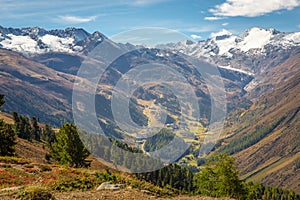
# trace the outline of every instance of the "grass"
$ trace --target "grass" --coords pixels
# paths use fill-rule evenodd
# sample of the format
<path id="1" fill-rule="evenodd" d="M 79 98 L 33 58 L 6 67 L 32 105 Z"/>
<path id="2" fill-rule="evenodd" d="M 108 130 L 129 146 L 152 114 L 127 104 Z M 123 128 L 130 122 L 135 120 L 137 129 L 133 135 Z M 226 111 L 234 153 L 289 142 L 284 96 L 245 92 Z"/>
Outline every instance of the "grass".
<path id="1" fill-rule="evenodd" d="M 33 197 L 39 196 L 51 199 L 51 191 L 87 191 L 96 189 L 101 183 L 109 181 L 113 183 L 117 183 L 121 184 L 142 190 L 147 190 L 159 196 L 167 196 L 175 194 L 171 189 L 164 188 L 160 188 L 144 181 L 140 181 L 128 174 L 124 174 L 119 172 L 111 172 L 110 170 L 104 171 L 99 171 L 95 170 L 78 168 L 78 169 L 55 165 L 30 163 L 29 161 L 13 157 L 1 157 L 0 160 L 5 161 L 6 165 L 0 167 L 0 189 L 16 187 L 17 186 L 27 186 L 18 193 L 20 199 L 36 199 Z"/>
<path id="2" fill-rule="evenodd" d="M 3 119 L 5 123 L 11 124 L 15 123 L 14 122 L 12 115 L 8 114 L 9 113 L 0 112 L 0 119 Z"/>
<path id="3" fill-rule="evenodd" d="M 0 163 L 4 163 L 15 164 L 28 164 L 31 162 L 27 159 L 23 158 L 12 157 L 4 156 L 6 157 L 0 156 Z"/>
<path id="4" fill-rule="evenodd" d="M 36 181 L 37 181 L 37 176 L 33 174 L 28 173 L 23 170 L 17 169 L 11 167 L 9 168 L 0 169 L 0 189 L 11 187 L 20 186 L 31 184 Z"/>
<path id="5" fill-rule="evenodd" d="M 255 171 L 248 175 L 248 178 L 246 174 L 244 177 L 245 179 L 246 177 L 248 181 L 259 182 L 265 177 L 277 171 L 284 168 L 290 164 L 296 161 L 296 159 L 300 157 L 300 152 L 290 157 L 285 158 L 281 159 L 279 158 L 276 160 L 272 161 L 271 160 L 269 164 L 267 163 L 263 166 L 259 168 Z"/>

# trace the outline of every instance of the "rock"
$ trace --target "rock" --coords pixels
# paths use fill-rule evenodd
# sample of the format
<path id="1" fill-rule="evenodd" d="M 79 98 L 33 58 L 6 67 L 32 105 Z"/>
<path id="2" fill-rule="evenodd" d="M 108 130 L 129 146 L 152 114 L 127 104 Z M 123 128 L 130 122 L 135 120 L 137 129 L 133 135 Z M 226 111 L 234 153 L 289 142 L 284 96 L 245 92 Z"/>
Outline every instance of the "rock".
<path id="1" fill-rule="evenodd" d="M 19 190 L 24 188 L 24 186 L 17 186 L 15 187 L 5 188 L 0 190 L 0 194 L 2 192 L 6 192 Z"/>
<path id="2" fill-rule="evenodd" d="M 97 188 L 97 192 L 99 190 L 118 190 L 124 187 L 124 184 L 113 184 L 110 182 L 104 182 Z"/>
<path id="3" fill-rule="evenodd" d="M 153 193 L 147 190 L 142 190 L 140 191 L 146 194 L 151 194 Z"/>
<path id="4" fill-rule="evenodd" d="M 0 199 L 2 199 L 3 196 L 15 194 L 20 191 L 20 190 L 24 188 L 23 186 L 17 186 L 15 187 L 5 188 L 0 190 L 0 197 L 1 197 Z"/>

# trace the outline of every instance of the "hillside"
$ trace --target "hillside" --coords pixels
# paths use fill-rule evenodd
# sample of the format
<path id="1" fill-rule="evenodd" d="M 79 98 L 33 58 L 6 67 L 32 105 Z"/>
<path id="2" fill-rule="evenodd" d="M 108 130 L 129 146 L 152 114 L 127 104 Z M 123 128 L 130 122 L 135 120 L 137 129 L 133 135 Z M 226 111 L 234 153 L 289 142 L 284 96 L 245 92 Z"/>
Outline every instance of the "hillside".
<path id="1" fill-rule="evenodd" d="M 39 142 L 35 141 L 31 142 L 18 138 L 16 148 L 16 157 L 0 157 L 0 198 L 4 200 L 16 199 L 21 194 L 28 195 L 40 191 L 39 197 L 50 195 L 60 200 L 87 199 L 106 199 L 110 200 L 121 199 L 127 200 L 134 199 L 156 199 L 161 200 L 165 199 L 184 200 L 231 200 L 228 198 L 219 198 L 192 196 L 182 194 L 178 194 L 169 189 L 158 187 L 144 181 L 138 180 L 131 175 L 126 173 L 121 173 L 113 169 L 109 169 L 91 156 L 88 159 L 92 159 L 91 168 L 87 169 L 78 169 L 67 167 L 52 163 L 50 164 L 45 160 L 44 156 L 49 150 L 44 142 Z M 98 186 L 107 181 L 123 185 L 118 189 L 113 189 L 97 190 Z M 0 118 L 5 116 L 5 122 L 11 122 L 11 116 L 5 113 L 0 113 Z"/>
<path id="2" fill-rule="evenodd" d="M 16 148 L 15 157 L 6 157 L 0 156 L 0 195 L 1 199 L 15 199 L 16 197 L 37 196 L 48 196 L 46 199 L 53 197 L 57 199 L 81 199 L 84 197 L 90 199 L 168 199 L 206 200 L 228 199 L 230 198 L 217 198 L 203 197 L 206 195 L 210 196 L 209 192 L 203 196 L 198 196 L 205 193 L 197 193 L 197 187 L 199 187 L 194 181 L 198 179 L 190 179 L 192 185 L 188 190 L 177 188 L 176 185 L 169 185 L 171 182 L 166 185 L 159 185 L 159 180 L 163 184 L 168 180 L 168 174 L 173 176 L 176 184 L 182 181 L 186 181 L 186 176 L 197 177 L 197 174 L 181 170 L 179 166 L 172 165 L 164 167 L 165 172 L 161 171 L 157 171 L 144 174 L 131 174 L 108 168 L 90 155 L 87 159 L 92 161 L 90 168 L 73 168 L 57 164 L 54 160 L 49 161 L 45 159 L 45 155 L 50 151 L 46 142 L 30 141 L 18 138 Z M 297 198 L 299 197 L 291 191 L 276 188 L 273 192 L 273 188 L 267 188 L 261 185 L 256 185 L 264 188 L 264 195 L 273 195 L 293 196 Z M 234 196 L 240 194 L 249 196 L 250 194 L 263 195 L 250 185 L 245 185 L 243 189 L 236 193 L 233 193 Z M 12 123 L 12 116 L 5 113 L 0 113 L 0 118 L 4 118 L 7 123 Z M 225 164 L 227 170 L 230 165 L 219 161 L 218 165 L 222 167 Z M 233 159 L 227 156 L 218 158 L 226 158 L 233 161 Z M 147 179 L 154 176 L 153 181 Z M 43 123 L 38 126 L 44 127 Z M 236 170 L 234 166 L 231 170 Z M 212 179 L 214 184 L 216 179 Z M 62 132 L 57 133 L 62 135 Z"/>
<path id="3" fill-rule="evenodd" d="M 33 115 L 38 117 L 43 121 L 45 120 L 52 124 L 61 124 L 63 120 L 70 117 L 70 109 L 71 93 L 73 86 L 73 82 L 74 76 L 62 73 L 59 73 L 43 65 L 30 60 L 16 52 L 0 49 L 0 84 L 1 82 L 0 92 L 6 94 L 6 101 L 8 102 L 3 109 L 10 111 L 17 111 L 20 113 L 31 116 Z"/>
<path id="4" fill-rule="evenodd" d="M 300 61 L 299 57 L 294 57 L 288 61 L 272 69 L 269 73 L 269 78 L 264 80 L 265 84 L 260 87 L 267 87 L 267 83 L 273 84 L 271 91 L 258 98 L 252 106 L 247 110 L 241 110 L 236 112 L 229 117 L 229 123 L 225 131 L 228 135 L 223 140 L 223 146 L 219 149 L 235 155 L 241 172 L 241 176 L 247 180 L 257 182 L 262 182 L 270 186 L 275 186 L 287 188 L 300 192 L 300 187 L 299 183 L 300 177 L 300 169 L 296 167 L 296 162 L 300 161 L 300 142 L 299 138 L 300 122 L 300 71 Z"/>

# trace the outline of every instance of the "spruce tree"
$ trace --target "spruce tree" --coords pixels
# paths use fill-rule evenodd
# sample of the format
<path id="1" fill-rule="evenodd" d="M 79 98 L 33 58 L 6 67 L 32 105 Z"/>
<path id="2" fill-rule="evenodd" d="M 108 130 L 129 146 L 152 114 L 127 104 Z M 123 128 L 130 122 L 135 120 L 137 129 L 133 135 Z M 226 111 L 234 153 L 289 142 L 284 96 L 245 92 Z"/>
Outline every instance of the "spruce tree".
<path id="1" fill-rule="evenodd" d="M 49 145 L 52 146 L 52 143 L 56 141 L 56 137 L 55 133 L 52 128 L 49 124 L 46 124 L 42 131 L 42 136 L 41 136 L 44 141 L 48 142 Z"/>
<path id="2" fill-rule="evenodd" d="M 41 139 L 41 129 L 38 124 L 38 121 L 36 117 L 32 117 L 31 120 L 31 130 L 32 134 L 31 134 L 36 141 L 40 141 Z"/>
<path id="3" fill-rule="evenodd" d="M 86 165 L 85 159 L 86 159 L 89 154 L 89 153 L 80 139 L 79 132 L 76 126 L 72 124 L 66 123 L 65 123 L 60 130 L 56 137 L 57 140 L 54 142 L 51 148 L 51 156 L 61 164 L 63 165 L 67 165 L 71 167 L 85 167 Z"/>
<path id="4" fill-rule="evenodd" d="M 4 103 L 5 103 L 4 94 L 0 94 L 0 110 L 1 110 Z"/>
<path id="5" fill-rule="evenodd" d="M 14 154 L 15 150 L 16 140 L 15 133 L 11 125 L 9 124 L 4 123 L 2 119 L 0 119 L 0 155 L 3 156 L 11 156 Z"/>
<path id="6" fill-rule="evenodd" d="M 3 119 L 0 119 L 0 155 L 3 156 L 11 156 L 13 155 L 15 151 L 16 139 L 15 133 L 11 125 L 4 122 Z M 5 102 L 4 95 L 2 94 L 0 94 L 0 110 L 1 110 L 3 105 Z"/>

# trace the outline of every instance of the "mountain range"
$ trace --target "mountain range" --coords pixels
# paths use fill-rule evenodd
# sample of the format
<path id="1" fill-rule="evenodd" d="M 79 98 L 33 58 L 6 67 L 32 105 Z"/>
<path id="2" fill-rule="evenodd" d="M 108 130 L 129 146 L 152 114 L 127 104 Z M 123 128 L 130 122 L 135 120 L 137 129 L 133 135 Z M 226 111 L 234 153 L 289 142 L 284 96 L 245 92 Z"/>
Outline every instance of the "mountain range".
<path id="1" fill-rule="evenodd" d="M 193 86 L 196 94 L 200 110 L 200 119 L 192 119 L 186 124 L 191 132 L 200 126 L 203 130 L 196 134 L 196 138 L 192 141 L 194 150 L 198 148 L 209 119 L 211 98 L 204 80 L 188 62 L 186 58 L 200 59 L 218 67 L 226 90 L 228 114 L 222 137 L 214 151 L 225 151 L 233 155 L 237 158 L 242 177 L 248 180 L 261 181 L 268 185 L 280 186 L 300 191 L 299 178 L 299 170 L 293 166 L 300 160 L 299 121 L 299 95 L 300 32 L 285 33 L 272 29 L 264 29 L 255 27 L 238 36 L 226 31 L 214 34 L 207 40 L 196 42 L 188 40 L 170 44 L 161 44 L 153 48 L 141 47 L 134 51 L 134 45 L 115 43 L 99 32 L 89 33 L 83 29 L 69 28 L 62 30 L 46 30 L 38 27 L 17 29 L 0 27 L 0 93 L 5 93 L 7 102 L 4 106 L 4 110 L 8 112 L 16 111 L 21 114 L 38 117 L 41 122 L 46 122 L 59 127 L 64 121 L 72 121 L 72 92 L 77 73 L 87 57 L 100 43 L 107 42 L 108 48 L 115 49 L 129 53 L 112 63 L 99 84 L 96 95 L 96 109 L 100 124 L 110 135 L 125 141 L 132 141 L 132 136 L 119 129 L 114 121 L 110 107 L 110 101 L 112 93 L 110 89 L 126 72 L 139 65 L 151 62 L 159 62 L 172 67 L 188 78 L 188 84 Z M 178 99 L 158 85 L 147 85 L 138 89 L 133 95 L 131 103 L 131 116 L 136 123 L 146 126 L 154 123 L 149 110 L 163 104 L 167 108 L 168 124 L 174 124 L 178 123 L 180 109 L 189 108 L 189 103 L 179 108 Z M 105 63 L 105 58 L 101 57 L 100 62 Z M 186 87 L 183 82 L 179 86 Z"/>

